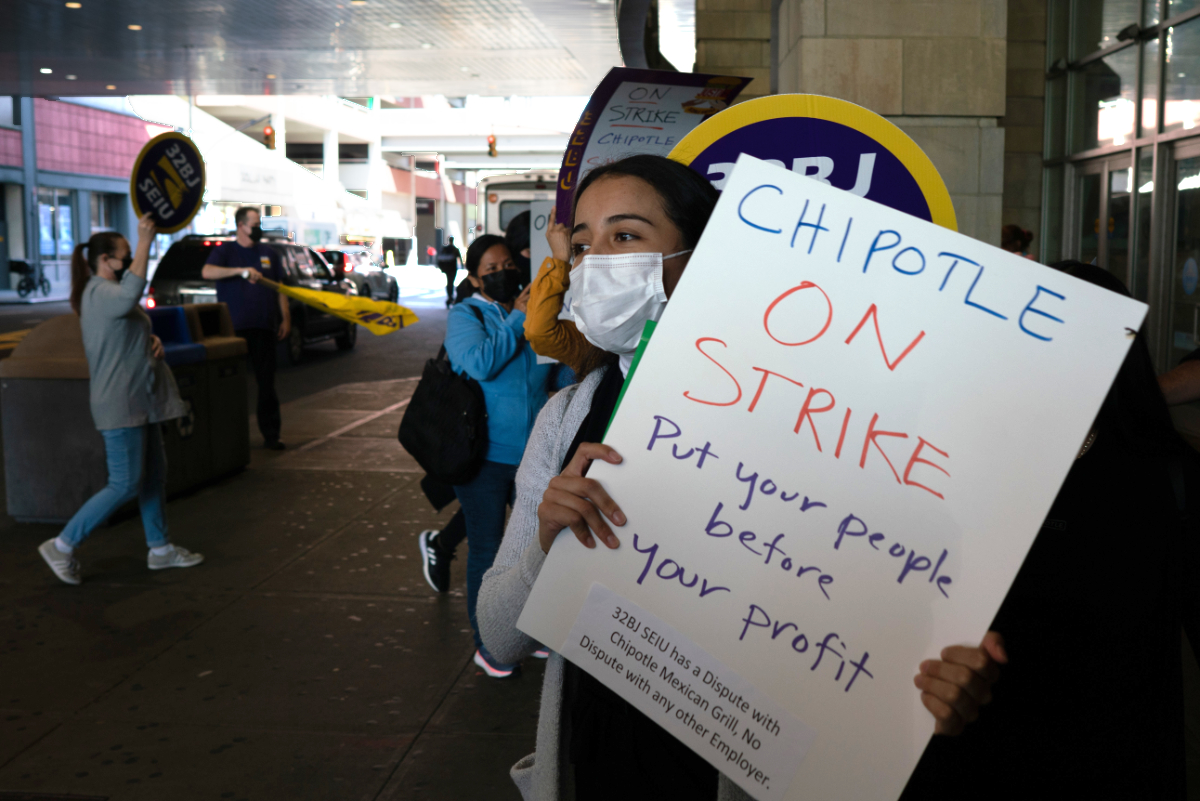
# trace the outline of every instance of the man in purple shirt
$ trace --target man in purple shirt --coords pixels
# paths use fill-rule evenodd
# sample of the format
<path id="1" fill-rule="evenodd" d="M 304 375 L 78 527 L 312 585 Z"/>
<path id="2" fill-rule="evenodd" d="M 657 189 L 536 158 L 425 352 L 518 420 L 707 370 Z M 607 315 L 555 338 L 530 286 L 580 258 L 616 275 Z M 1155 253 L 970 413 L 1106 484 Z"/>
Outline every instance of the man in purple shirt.
<path id="1" fill-rule="evenodd" d="M 261 243 L 260 211 L 251 207 L 240 207 L 235 213 L 236 241 L 221 243 L 212 251 L 202 272 L 202 278 L 216 281 L 218 302 L 227 303 L 236 334 L 246 340 L 258 387 L 257 420 L 267 449 L 283 450 L 285 446 L 279 440 L 281 425 L 280 405 L 274 384 L 276 364 L 276 342 L 287 339 L 291 325 L 288 298 L 256 283 L 263 276 L 280 283 L 284 278 L 279 254 L 268 245 Z"/>

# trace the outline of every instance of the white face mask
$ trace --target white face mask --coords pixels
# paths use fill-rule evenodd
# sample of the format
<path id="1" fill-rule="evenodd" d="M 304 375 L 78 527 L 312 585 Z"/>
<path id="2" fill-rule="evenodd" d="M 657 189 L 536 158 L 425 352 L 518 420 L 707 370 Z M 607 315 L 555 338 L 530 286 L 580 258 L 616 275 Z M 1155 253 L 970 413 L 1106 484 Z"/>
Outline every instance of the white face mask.
<path id="1" fill-rule="evenodd" d="M 639 343 L 646 321 L 658 321 L 667 301 L 663 283 L 663 261 L 692 252 L 688 249 L 666 256 L 660 253 L 642 252 L 613 255 L 584 255 L 582 261 L 570 272 L 570 287 L 573 298 L 571 310 L 578 330 L 589 342 L 605 351 L 631 358 Z"/>

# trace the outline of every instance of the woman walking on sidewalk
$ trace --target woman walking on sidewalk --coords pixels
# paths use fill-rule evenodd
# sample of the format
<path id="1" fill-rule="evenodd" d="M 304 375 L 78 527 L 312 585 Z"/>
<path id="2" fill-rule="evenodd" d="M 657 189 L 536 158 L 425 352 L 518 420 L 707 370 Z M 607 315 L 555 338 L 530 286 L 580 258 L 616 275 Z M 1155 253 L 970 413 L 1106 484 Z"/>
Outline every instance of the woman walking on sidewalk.
<path id="1" fill-rule="evenodd" d="M 494 679 L 511 675 L 518 665 L 502 663 L 491 657 L 480 638 L 476 618 L 477 593 L 484 574 L 490 567 L 504 534 L 505 508 L 512 502 L 515 476 L 533 423 L 548 397 L 554 368 L 541 364 L 523 336 L 527 293 L 520 291 L 519 274 L 502 237 L 483 234 L 468 247 L 466 263 L 469 278 L 478 293 L 450 310 L 444 346 L 453 368 L 479 382 L 486 402 L 488 446 L 483 466 L 471 481 L 453 487 L 462 509 L 469 549 L 467 563 L 467 607 L 476 647 L 475 663 Z M 445 554 L 438 537 L 431 542 Z"/>
<path id="2" fill-rule="evenodd" d="M 90 375 L 90 405 L 93 419 L 105 442 L 108 483 L 81 507 L 59 535 L 40 544 L 39 553 L 62 582 L 75 585 L 82 582 L 73 550 L 123 504 L 137 497 L 149 548 L 148 568 L 190 567 L 202 562 L 204 557 L 168 542 L 165 509 L 166 462 L 160 423 L 186 414 L 173 375 L 163 360 L 163 343 L 152 333 L 150 319 L 138 304 L 145 286 L 149 251 L 156 229 L 148 213 L 139 220 L 137 250 L 132 255 L 129 243 L 119 232 L 101 232 L 76 248 L 72 257 L 71 306 L 79 316 Z"/>

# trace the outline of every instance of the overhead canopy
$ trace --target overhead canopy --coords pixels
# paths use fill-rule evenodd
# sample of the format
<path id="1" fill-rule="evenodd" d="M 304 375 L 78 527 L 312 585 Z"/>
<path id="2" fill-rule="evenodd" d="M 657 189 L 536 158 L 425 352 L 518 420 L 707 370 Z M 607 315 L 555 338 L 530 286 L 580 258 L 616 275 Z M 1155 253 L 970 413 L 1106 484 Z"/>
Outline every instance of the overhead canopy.
<path id="1" fill-rule="evenodd" d="M 0 95 L 285 94 L 358 96 L 471 95 L 588 95 L 610 67 L 621 63 L 613 3 L 599 0 L 291 0 L 285 3 L 243 0 L 81 0 L 74 10 L 61 0 L 28 0 L 10 4 L 0 31 Z"/>

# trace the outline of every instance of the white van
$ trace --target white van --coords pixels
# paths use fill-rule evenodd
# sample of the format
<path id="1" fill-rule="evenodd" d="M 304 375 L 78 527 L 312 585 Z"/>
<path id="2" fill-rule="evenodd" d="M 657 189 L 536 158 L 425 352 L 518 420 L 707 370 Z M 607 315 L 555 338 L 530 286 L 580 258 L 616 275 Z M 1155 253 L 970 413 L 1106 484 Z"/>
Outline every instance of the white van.
<path id="1" fill-rule="evenodd" d="M 509 223 L 521 212 L 529 210 L 531 201 L 552 200 L 556 197 L 558 170 L 539 169 L 520 173 L 489 176 L 480 180 L 477 187 L 479 233 L 503 235 Z"/>

